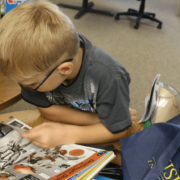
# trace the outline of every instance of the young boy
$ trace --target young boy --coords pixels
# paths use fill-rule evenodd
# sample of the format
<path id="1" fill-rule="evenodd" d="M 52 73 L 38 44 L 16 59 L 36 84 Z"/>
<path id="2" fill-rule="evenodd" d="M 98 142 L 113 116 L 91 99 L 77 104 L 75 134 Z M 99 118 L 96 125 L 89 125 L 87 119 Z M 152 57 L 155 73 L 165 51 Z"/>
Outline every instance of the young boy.
<path id="1" fill-rule="evenodd" d="M 45 1 L 38 1 L 32 4 L 28 3 L 22 4 L 16 7 L 4 16 L 0 22 L 0 72 L 12 79 L 18 82 L 22 89 L 21 93 L 24 100 L 32 104 L 36 105 L 42 116 L 50 120 L 62 122 L 63 124 L 50 122 L 51 123 L 44 123 L 21 135 L 24 138 L 28 138 L 35 144 L 46 149 L 62 144 L 78 143 L 81 144 L 91 144 L 111 142 L 127 136 L 128 130 L 133 131 L 139 131 L 137 129 L 133 130 L 129 128 L 131 126 L 133 117 L 137 122 L 136 111 L 131 110 L 131 115 L 129 111 L 129 88 L 130 78 L 128 73 L 123 66 L 116 61 L 109 55 L 101 49 L 92 45 L 86 37 L 80 34 L 78 35 L 74 26 L 68 17 L 61 12 L 57 6 Z"/>

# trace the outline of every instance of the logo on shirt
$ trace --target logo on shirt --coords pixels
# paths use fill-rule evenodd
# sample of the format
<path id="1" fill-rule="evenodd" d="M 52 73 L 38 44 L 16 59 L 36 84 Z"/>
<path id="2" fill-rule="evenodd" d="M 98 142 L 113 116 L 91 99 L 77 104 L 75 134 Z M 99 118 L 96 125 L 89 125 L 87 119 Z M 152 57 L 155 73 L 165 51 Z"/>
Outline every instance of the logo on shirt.
<path id="1" fill-rule="evenodd" d="M 93 99 L 89 100 L 87 101 L 89 102 L 76 101 L 75 103 L 75 107 L 84 111 L 92 112 L 96 112 L 95 107 L 94 109 L 94 104 L 96 103 L 93 103 Z"/>

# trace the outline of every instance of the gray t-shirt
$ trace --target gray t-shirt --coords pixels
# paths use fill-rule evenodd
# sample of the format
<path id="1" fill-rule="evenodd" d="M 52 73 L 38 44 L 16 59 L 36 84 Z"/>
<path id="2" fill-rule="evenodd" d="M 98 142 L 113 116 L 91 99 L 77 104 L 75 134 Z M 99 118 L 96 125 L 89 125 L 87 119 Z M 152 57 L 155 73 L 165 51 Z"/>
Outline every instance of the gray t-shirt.
<path id="1" fill-rule="evenodd" d="M 85 37 L 80 34 L 79 35 L 82 40 L 84 45 L 83 50 L 83 59 L 80 71 L 75 81 L 69 86 L 65 86 L 61 85 L 52 91 L 44 93 L 40 92 L 34 95 L 32 95 L 22 89 L 21 91 L 23 99 L 28 102 L 37 106 L 42 107 L 49 107 L 54 104 L 64 105 L 78 109 L 84 111 L 97 113 L 99 118 L 104 125 L 113 133 L 121 132 L 130 126 L 132 122 L 131 117 L 129 110 L 129 88 L 130 78 L 129 74 L 122 65 L 115 60 L 108 54 L 98 47 L 92 45 L 90 41 Z"/>

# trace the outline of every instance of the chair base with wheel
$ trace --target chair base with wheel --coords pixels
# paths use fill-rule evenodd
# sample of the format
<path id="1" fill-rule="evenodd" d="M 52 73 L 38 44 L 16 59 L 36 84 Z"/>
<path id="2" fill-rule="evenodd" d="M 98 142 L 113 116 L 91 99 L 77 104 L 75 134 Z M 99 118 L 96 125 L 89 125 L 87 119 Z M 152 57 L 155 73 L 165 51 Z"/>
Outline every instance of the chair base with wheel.
<path id="1" fill-rule="evenodd" d="M 117 13 L 115 17 L 116 20 L 119 20 L 121 15 L 136 16 L 137 18 L 136 23 L 134 27 L 136 29 L 140 28 L 139 27 L 140 22 L 142 18 L 147 19 L 149 19 L 158 23 L 158 24 L 157 28 L 161 29 L 162 27 L 162 22 L 155 18 L 156 15 L 153 13 L 148 12 L 144 12 L 145 6 L 145 0 L 141 0 L 141 2 L 140 6 L 139 11 L 132 9 L 128 9 L 128 11 L 127 12 Z"/>
<path id="2" fill-rule="evenodd" d="M 64 4 L 60 3 L 56 5 L 61 6 L 63 6 L 61 7 L 68 8 L 78 10 L 80 11 L 75 15 L 75 17 L 73 18 L 78 19 L 83 15 L 88 12 L 99 14 L 110 16 L 114 16 L 115 15 L 111 12 L 107 11 L 95 10 L 91 8 L 95 5 L 94 4 L 93 2 L 89 2 L 88 4 L 88 0 L 83 0 L 82 7 L 69 5 Z"/>

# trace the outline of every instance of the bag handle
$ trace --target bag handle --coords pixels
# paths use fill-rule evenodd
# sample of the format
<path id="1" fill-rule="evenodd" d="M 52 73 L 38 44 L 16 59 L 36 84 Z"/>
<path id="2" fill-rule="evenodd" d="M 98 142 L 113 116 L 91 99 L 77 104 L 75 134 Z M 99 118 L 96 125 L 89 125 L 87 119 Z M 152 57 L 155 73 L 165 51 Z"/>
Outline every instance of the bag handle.
<path id="1" fill-rule="evenodd" d="M 154 179 L 154 180 L 158 178 L 161 173 L 162 173 L 164 169 L 168 164 L 171 159 L 175 154 L 176 153 L 178 148 L 180 147 L 180 143 L 176 143 L 180 141 L 180 131 L 171 142 L 168 146 L 167 148 L 162 154 L 159 158 L 156 163 L 151 170 L 143 179 L 144 180 L 150 180 Z"/>

